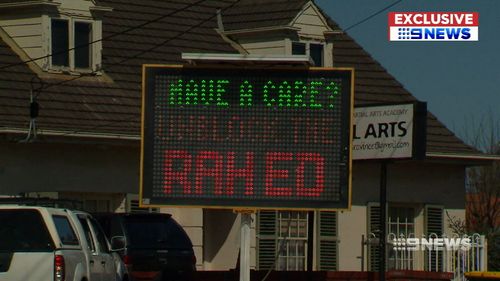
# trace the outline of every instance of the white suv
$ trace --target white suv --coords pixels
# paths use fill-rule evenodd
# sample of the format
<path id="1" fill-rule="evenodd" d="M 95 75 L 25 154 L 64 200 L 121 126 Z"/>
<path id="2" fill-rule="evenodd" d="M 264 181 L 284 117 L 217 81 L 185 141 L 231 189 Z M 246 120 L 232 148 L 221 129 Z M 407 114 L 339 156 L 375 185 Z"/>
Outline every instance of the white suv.
<path id="1" fill-rule="evenodd" d="M 111 250 L 108 242 L 98 223 L 87 213 L 63 209 L 6 205 L 0 205 L 0 280 L 18 281 L 88 281 L 127 280 L 126 269 L 115 251 L 120 249 Z"/>

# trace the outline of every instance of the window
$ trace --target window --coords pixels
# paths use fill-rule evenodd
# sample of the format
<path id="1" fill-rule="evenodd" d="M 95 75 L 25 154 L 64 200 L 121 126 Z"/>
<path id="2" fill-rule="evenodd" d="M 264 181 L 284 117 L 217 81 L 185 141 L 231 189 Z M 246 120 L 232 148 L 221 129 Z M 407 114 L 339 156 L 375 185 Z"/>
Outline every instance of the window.
<path id="1" fill-rule="evenodd" d="M 106 237 L 104 233 L 99 225 L 95 220 L 91 219 L 89 221 L 92 226 L 94 232 L 96 236 L 96 241 L 99 247 L 100 252 L 103 253 L 110 253 L 110 250 L 108 246 L 108 241 L 107 243 Z"/>
<path id="2" fill-rule="evenodd" d="M 443 212 L 443 206 L 435 205 L 426 205 L 425 208 L 425 233 L 427 237 L 440 237 L 444 234 L 443 229 L 443 219 L 444 221 Z M 426 250 L 425 257 L 425 265 L 424 269 L 430 271 L 443 271 L 443 255 L 438 255 L 436 251 L 430 251 Z"/>
<path id="3" fill-rule="evenodd" d="M 314 62 L 315 64 L 315 66 L 323 66 L 323 45 L 321 44 L 315 44 L 311 43 L 310 46 L 310 56 Z"/>
<path id="4" fill-rule="evenodd" d="M 60 239 L 62 244 L 71 245 L 79 245 L 79 242 L 73 229 L 67 217 L 63 216 L 53 216 L 53 220 Z"/>
<path id="5" fill-rule="evenodd" d="M 415 237 L 415 223 L 416 209 L 412 206 L 404 206 L 392 205 L 388 207 L 387 218 L 387 237 L 400 237 L 401 235 L 405 237 Z M 370 203 L 367 208 L 368 212 L 368 231 L 367 235 L 368 239 L 368 270 L 373 271 L 379 271 L 379 253 L 380 226 L 380 208 L 378 203 Z M 392 246 L 389 240 L 386 246 L 388 257 L 387 267 L 390 269 L 412 269 L 413 265 L 414 253 L 405 251 L 400 251 L 396 252 L 391 250 Z"/>
<path id="6" fill-rule="evenodd" d="M 92 238 L 92 233 L 88 224 L 88 222 L 86 218 L 84 217 L 79 217 L 79 220 L 82 226 L 87 243 L 90 250 L 95 253 L 96 252 L 96 248 L 94 244 L 94 242 Z"/>
<path id="7" fill-rule="evenodd" d="M 304 43 L 296 42 L 292 42 L 292 55 L 305 55 L 306 53 L 306 44 Z"/>
<path id="8" fill-rule="evenodd" d="M 134 215 L 136 216 L 127 216 L 125 219 L 125 228 L 130 240 L 129 242 L 135 247 L 142 248 L 160 248 L 164 247 L 169 248 L 192 248 L 192 243 L 182 227 L 175 222 L 172 218 L 167 218 L 163 216 Z"/>
<path id="9" fill-rule="evenodd" d="M 68 20 L 57 20 L 53 19 L 52 22 L 51 36 L 52 40 L 52 66 L 62 66 L 69 67 L 69 50 L 68 52 L 69 44 L 69 37 Z"/>
<path id="10" fill-rule="evenodd" d="M 309 55 L 313 61 L 315 66 L 323 66 L 324 64 L 324 45 L 320 43 L 308 43 L 296 42 L 292 42 L 292 55 Z"/>
<path id="11" fill-rule="evenodd" d="M 404 237 L 409 237 L 415 235 L 415 221 L 414 223 L 415 215 L 415 209 L 411 207 L 390 207 L 388 215 L 388 233 L 391 233 L 399 237 L 402 235 Z"/>
<path id="12" fill-rule="evenodd" d="M 388 218 L 388 234 L 397 237 L 415 237 L 415 209 L 412 207 L 396 207 L 389 207 Z M 387 248 L 389 249 L 388 264 L 388 269 L 413 269 L 414 251 L 395 251 L 391 250 L 392 244 L 389 243 Z"/>
<path id="13" fill-rule="evenodd" d="M 388 237 L 387 252 L 387 265 L 388 269 L 416 270 L 435 271 L 442 271 L 443 267 L 443 255 L 435 251 L 429 251 L 426 249 L 423 255 L 417 252 L 406 250 L 393 251 L 390 240 L 396 236 L 413 237 L 441 237 L 443 234 L 443 207 L 434 205 L 425 205 L 423 225 L 424 232 L 415 233 L 416 217 L 420 213 L 421 207 L 404 205 L 400 204 L 398 205 L 392 204 L 388 206 L 387 219 L 387 233 Z M 379 265 L 379 247 L 378 240 L 380 237 L 380 217 L 379 213 L 380 209 L 378 203 L 369 203 L 367 207 L 368 213 L 368 230 L 367 237 L 376 238 L 371 241 L 367 240 L 368 257 L 368 271 L 378 271 Z"/>
<path id="14" fill-rule="evenodd" d="M 37 210 L 26 210 L 6 209 L 4 210 L 0 210 L 0 220 L 1 224 L 0 231 L 0 252 L 50 252 L 55 248 L 54 244 L 47 228 L 41 215 Z"/>
<path id="15" fill-rule="evenodd" d="M 258 216 L 257 228 L 258 233 L 257 258 L 257 265 L 259 270 L 267 270 L 271 268 L 278 270 L 301 271 L 306 270 L 307 266 L 308 250 L 310 240 L 309 221 L 309 217 L 308 212 L 278 211 L 259 211 Z M 337 216 L 336 212 L 316 212 L 315 216 L 319 214 L 318 223 L 315 227 L 315 238 L 317 238 L 316 260 L 317 270 L 337 270 Z"/>
<path id="16" fill-rule="evenodd" d="M 91 24 L 83 22 L 75 22 L 74 47 L 75 45 L 75 68 L 89 68 L 91 65 L 91 52 L 90 43 L 92 42 L 91 37 Z"/>
<path id="17" fill-rule="evenodd" d="M 278 212 L 278 240 L 277 242 L 279 250 L 279 256 L 276 269 L 284 271 L 290 270 L 295 271 L 302 271 L 306 269 L 306 257 L 308 233 L 308 225 L 307 212 Z"/>
<path id="18" fill-rule="evenodd" d="M 92 22 L 76 21 L 72 19 L 52 19 L 51 24 L 51 50 L 52 54 L 51 59 L 51 64 L 53 69 L 69 69 L 73 70 L 92 69 L 92 51 L 93 47 L 92 42 Z"/>

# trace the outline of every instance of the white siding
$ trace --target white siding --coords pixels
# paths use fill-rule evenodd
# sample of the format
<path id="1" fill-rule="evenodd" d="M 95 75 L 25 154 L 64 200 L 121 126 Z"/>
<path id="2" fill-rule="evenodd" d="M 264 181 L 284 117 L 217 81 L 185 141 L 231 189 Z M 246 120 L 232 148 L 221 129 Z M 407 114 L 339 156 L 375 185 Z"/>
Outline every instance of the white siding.
<path id="1" fill-rule="evenodd" d="M 282 38 L 278 39 L 269 39 L 269 41 L 258 41 L 240 40 L 239 42 L 242 47 L 251 54 L 269 54 L 286 55 L 285 44 L 285 40 Z"/>
<path id="2" fill-rule="evenodd" d="M 51 191 L 72 192 L 80 192 L 137 193 L 139 181 L 139 148 L 123 146 L 72 145 L 58 144 L 32 144 L 28 145 L 12 143 L 7 143 L 0 146 L 0 192 L 6 194 L 18 194 L 22 192 L 47 192 Z"/>
<path id="3" fill-rule="evenodd" d="M 302 11 L 292 24 L 293 28 L 294 27 L 300 28 L 299 36 L 314 39 L 324 40 L 324 36 L 323 32 L 325 31 L 332 30 L 328 26 L 323 18 L 316 10 L 313 6 L 309 6 L 303 11 Z"/>
<path id="4" fill-rule="evenodd" d="M 204 211 L 204 251 L 203 270 L 227 270 L 235 268 L 238 258 L 240 243 L 240 215 L 235 214 L 232 210 L 222 210 L 208 209 Z M 252 238 L 250 254 L 251 268 L 255 270 L 255 263 L 256 259 L 255 250 L 256 245 L 255 222 L 255 216 L 252 216 L 251 235 Z"/>
<path id="5" fill-rule="evenodd" d="M 366 215 L 367 213 L 366 206 L 352 206 L 351 211 L 342 211 L 338 212 L 338 221 L 339 226 L 338 233 L 340 242 L 339 244 L 339 270 L 354 271 L 361 271 L 361 260 L 356 257 L 361 256 L 361 236 L 367 232 L 367 224 Z M 366 269 L 366 263 L 364 268 Z"/>
<path id="6" fill-rule="evenodd" d="M 91 16 L 89 8 L 95 6 L 93 3 L 95 1 L 81 0 L 66 0 L 61 2 L 60 10 L 65 12 L 83 16 L 87 17 L 91 17 Z"/>
<path id="7" fill-rule="evenodd" d="M 30 58 L 40 57 L 44 54 L 42 48 L 43 43 L 42 38 L 42 23 L 40 15 L 26 15 L 20 18 L 14 18 L 10 15 L 0 16 L 0 26 L 13 40 Z"/>

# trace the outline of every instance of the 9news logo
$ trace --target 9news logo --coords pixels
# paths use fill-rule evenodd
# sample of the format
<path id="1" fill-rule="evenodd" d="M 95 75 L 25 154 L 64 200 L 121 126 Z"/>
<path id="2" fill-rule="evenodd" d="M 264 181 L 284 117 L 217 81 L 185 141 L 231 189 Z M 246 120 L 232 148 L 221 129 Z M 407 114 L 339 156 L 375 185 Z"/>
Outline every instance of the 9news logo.
<path id="1" fill-rule="evenodd" d="M 475 12 L 391 12 L 388 14 L 389 34 L 389 41 L 479 41 L 478 29 L 479 13 Z"/>

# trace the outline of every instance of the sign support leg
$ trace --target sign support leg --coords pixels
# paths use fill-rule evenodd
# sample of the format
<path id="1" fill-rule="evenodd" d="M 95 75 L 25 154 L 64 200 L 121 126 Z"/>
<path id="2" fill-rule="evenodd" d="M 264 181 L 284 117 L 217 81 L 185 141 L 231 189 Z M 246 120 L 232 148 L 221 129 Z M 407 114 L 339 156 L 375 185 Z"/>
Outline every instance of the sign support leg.
<path id="1" fill-rule="evenodd" d="M 385 275 L 386 269 L 386 239 L 387 234 L 386 233 L 387 197 L 387 161 L 382 161 L 381 165 L 380 182 L 380 234 L 379 241 L 380 245 L 379 260 L 379 281 L 386 281 Z"/>
<path id="2" fill-rule="evenodd" d="M 240 232 L 240 277 L 239 281 L 250 281 L 250 257 L 251 235 L 251 212 L 240 212 L 241 219 Z"/>

